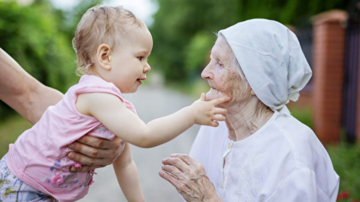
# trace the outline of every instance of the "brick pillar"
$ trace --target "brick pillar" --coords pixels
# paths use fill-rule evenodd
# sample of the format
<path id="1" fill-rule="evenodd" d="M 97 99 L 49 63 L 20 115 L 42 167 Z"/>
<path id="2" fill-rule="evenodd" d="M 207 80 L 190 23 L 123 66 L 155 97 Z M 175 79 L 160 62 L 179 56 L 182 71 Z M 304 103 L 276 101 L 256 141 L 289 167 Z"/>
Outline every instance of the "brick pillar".
<path id="1" fill-rule="evenodd" d="M 357 94 L 357 104 L 356 121 L 356 141 L 359 142 L 360 140 L 360 56 L 359 54 L 358 73 L 358 77 Z M 359 53 L 360 51 L 360 43 L 359 44 Z M 358 41 L 360 42 L 360 40 Z M 360 38 L 360 35 L 359 36 Z"/>
<path id="2" fill-rule="evenodd" d="M 313 27 L 313 64 L 312 64 L 314 71 L 313 90 L 314 122 L 315 132 L 324 145 L 331 144 L 335 144 L 339 141 L 340 135 L 342 111 L 342 94 L 343 86 L 344 64 L 345 40 L 345 28 L 344 24 L 347 19 L 347 14 L 345 11 L 333 10 L 312 17 Z"/>

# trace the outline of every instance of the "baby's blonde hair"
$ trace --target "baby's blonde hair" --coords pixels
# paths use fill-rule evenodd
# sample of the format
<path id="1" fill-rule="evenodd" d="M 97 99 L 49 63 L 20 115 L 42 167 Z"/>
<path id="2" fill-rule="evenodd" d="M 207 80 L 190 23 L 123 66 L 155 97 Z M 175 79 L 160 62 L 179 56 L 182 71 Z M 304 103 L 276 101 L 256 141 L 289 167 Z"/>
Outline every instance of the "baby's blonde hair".
<path id="1" fill-rule="evenodd" d="M 94 64 L 94 57 L 96 53 L 98 47 L 103 43 L 109 45 L 112 50 L 116 49 L 117 43 L 123 37 L 118 37 L 126 31 L 125 26 L 127 25 L 134 24 L 139 26 L 145 26 L 143 22 L 130 11 L 126 9 L 121 6 L 106 6 L 101 5 L 90 8 L 86 11 L 76 28 L 75 36 L 73 39 L 73 47 L 77 55 L 77 60 L 78 66 L 76 72 L 79 75 L 85 74 L 89 68 Z"/>

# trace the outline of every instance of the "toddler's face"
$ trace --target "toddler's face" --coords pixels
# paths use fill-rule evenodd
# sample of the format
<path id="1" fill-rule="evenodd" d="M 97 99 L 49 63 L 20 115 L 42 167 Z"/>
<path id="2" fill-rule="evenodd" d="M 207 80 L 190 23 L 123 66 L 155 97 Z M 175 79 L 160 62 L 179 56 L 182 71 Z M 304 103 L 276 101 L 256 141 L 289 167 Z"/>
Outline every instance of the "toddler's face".
<path id="1" fill-rule="evenodd" d="M 151 70 L 151 68 L 147 61 L 148 57 L 150 54 L 153 46 L 153 42 L 152 37 L 149 31 L 146 27 L 138 27 L 132 24 L 127 30 L 126 36 L 122 39 L 118 48 L 114 51 L 112 55 L 111 66 L 112 67 L 111 74 L 112 79 L 111 80 L 120 90 L 123 93 L 131 93 L 136 92 L 137 88 L 141 85 L 142 80 L 146 80 L 146 73 Z"/>

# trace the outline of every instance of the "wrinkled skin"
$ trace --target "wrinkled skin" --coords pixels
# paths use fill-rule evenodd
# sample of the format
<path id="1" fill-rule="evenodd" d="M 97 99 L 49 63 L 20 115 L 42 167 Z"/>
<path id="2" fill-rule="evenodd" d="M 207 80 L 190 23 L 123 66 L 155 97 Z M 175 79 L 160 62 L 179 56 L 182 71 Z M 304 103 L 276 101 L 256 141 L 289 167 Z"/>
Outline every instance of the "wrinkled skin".
<path id="1" fill-rule="evenodd" d="M 165 158 L 162 162 L 163 163 L 162 170 L 158 172 L 160 176 L 171 183 L 183 197 L 186 201 L 191 202 L 200 202 L 221 201 L 216 194 L 214 186 L 209 179 L 206 174 L 204 167 L 198 162 L 193 159 L 187 155 L 183 154 L 172 154 L 169 158 Z"/>
<path id="2" fill-rule="evenodd" d="M 232 99 L 223 106 L 227 106 L 240 101 L 244 100 L 244 96 L 249 93 L 247 92 L 245 83 L 242 80 L 239 73 L 239 68 L 240 68 L 230 47 L 226 41 L 223 37 L 219 37 L 216 42 L 212 49 L 210 57 L 211 59 L 208 65 L 204 69 L 201 75 L 203 79 L 207 80 L 210 88 L 206 95 L 207 100 L 211 100 L 222 97 L 229 97 Z"/>
<path id="3" fill-rule="evenodd" d="M 204 69 L 201 76 L 208 81 L 210 88 L 211 88 L 207 94 L 207 99 L 210 100 L 220 97 L 227 96 L 231 98 L 231 100 L 219 106 L 227 109 L 228 111 L 225 122 L 229 131 L 229 139 L 236 141 L 246 138 L 255 132 L 272 116 L 273 112 L 265 105 L 260 101 L 248 83 L 245 76 L 243 74 L 240 66 L 236 59 L 234 54 L 223 36 L 220 35 L 211 51 L 211 61 Z"/>

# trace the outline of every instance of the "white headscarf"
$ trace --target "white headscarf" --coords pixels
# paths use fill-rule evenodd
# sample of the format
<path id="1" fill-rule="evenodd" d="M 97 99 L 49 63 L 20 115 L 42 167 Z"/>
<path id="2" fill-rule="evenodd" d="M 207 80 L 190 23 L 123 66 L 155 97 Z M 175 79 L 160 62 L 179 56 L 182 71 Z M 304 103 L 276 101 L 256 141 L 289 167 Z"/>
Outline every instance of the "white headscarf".
<path id="1" fill-rule="evenodd" d="M 308 82 L 312 76 L 312 72 L 308 63 L 302 51 L 298 40 L 294 33 L 280 23 L 275 21 L 262 19 L 254 19 L 238 23 L 226 29 L 219 31 L 219 34 L 223 35 L 230 46 L 251 87 L 259 99 L 266 105 L 272 109 L 288 114 L 289 112 L 285 105 L 291 100 L 296 102 L 299 97 L 299 92 Z"/>

